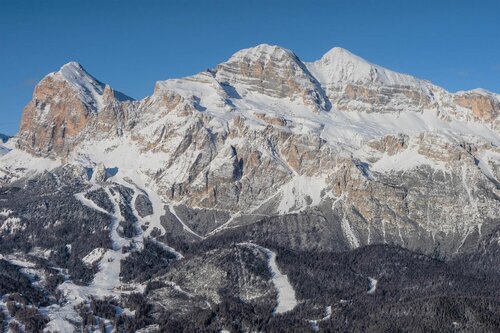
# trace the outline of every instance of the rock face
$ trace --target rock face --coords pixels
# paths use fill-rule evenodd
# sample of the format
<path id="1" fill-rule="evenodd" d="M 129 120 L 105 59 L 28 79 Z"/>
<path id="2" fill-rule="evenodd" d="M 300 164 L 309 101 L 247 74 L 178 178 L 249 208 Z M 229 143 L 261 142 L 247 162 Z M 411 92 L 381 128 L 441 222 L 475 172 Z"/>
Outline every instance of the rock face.
<path id="1" fill-rule="evenodd" d="M 303 248 L 343 249 L 376 243 L 392 243 L 428 253 L 437 251 L 447 256 L 469 251 L 500 222 L 499 181 L 500 160 L 499 95 L 481 90 L 451 93 L 428 82 L 374 65 L 344 49 L 334 48 L 316 62 L 304 63 L 291 51 L 276 46 L 260 45 L 238 52 L 214 69 L 190 77 L 157 82 L 153 95 L 138 101 L 132 101 L 96 80 L 75 63 L 70 63 L 44 78 L 36 87 L 33 98 L 23 112 L 18 142 L 18 150 L 71 163 L 116 165 L 119 178 L 123 169 L 139 173 L 164 200 L 191 209 L 200 209 L 230 217 L 223 223 L 216 219 L 191 222 L 190 228 L 209 237 L 230 228 L 245 228 L 270 219 L 298 220 L 297 229 L 284 236 L 282 245 Z M 313 227 L 329 231 L 317 233 L 315 241 L 289 243 L 290 239 Z"/>
<path id="2" fill-rule="evenodd" d="M 84 139 L 83 137 L 90 127 L 94 127 L 98 122 L 103 124 L 99 127 L 99 131 L 108 131 L 112 128 L 119 127 L 120 119 L 116 111 L 117 102 L 130 99 L 120 93 L 116 93 L 108 86 L 98 81 L 86 72 L 78 63 L 70 62 L 62 67 L 59 71 L 48 75 L 36 86 L 31 102 L 24 109 L 20 125 L 19 138 L 18 144 L 28 151 L 38 155 L 47 156 L 65 155 L 69 153 L 77 143 Z"/>
<path id="3" fill-rule="evenodd" d="M 472 110 L 474 117 L 480 120 L 484 121 L 495 122 L 498 126 L 498 118 L 500 111 L 500 101 L 498 100 L 498 96 L 494 96 L 490 93 L 486 91 L 482 90 L 475 90 L 468 92 L 462 92 L 458 93 L 455 97 L 455 102 L 459 105 L 465 108 Z"/>
<path id="4" fill-rule="evenodd" d="M 323 111 L 328 109 L 329 103 L 315 78 L 309 72 L 305 65 L 299 60 L 297 56 L 290 51 L 276 46 L 260 45 L 254 48 L 241 50 L 235 54 L 226 62 L 218 66 L 215 72 L 216 79 L 224 85 L 244 85 L 246 88 L 243 94 L 254 92 L 277 98 L 286 98 L 292 100 L 299 99 L 306 105 L 317 111 Z"/>
<path id="5" fill-rule="evenodd" d="M 92 183 L 93 182 L 101 183 L 106 181 L 109 176 L 105 167 L 104 164 L 100 163 L 94 168 L 91 179 Z"/>

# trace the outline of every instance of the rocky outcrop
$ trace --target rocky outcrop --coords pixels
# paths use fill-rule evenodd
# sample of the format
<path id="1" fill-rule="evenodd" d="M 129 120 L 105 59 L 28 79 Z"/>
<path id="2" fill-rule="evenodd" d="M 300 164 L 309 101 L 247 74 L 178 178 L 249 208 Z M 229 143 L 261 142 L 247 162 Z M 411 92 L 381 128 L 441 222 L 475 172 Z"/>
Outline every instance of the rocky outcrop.
<path id="1" fill-rule="evenodd" d="M 460 106 L 468 109 L 472 111 L 473 116 L 477 119 L 488 122 L 498 121 L 498 117 L 500 112 L 500 101 L 498 97 L 486 91 L 478 90 L 473 90 L 473 91 L 457 93 L 454 98 L 454 101 Z"/>
<path id="2" fill-rule="evenodd" d="M 106 181 L 109 176 L 109 175 L 104 165 L 105 164 L 99 163 L 93 170 L 91 181 L 98 183 L 102 183 Z"/>
<path id="3" fill-rule="evenodd" d="M 323 111 L 329 109 L 329 103 L 314 77 L 312 77 L 305 65 L 301 62 L 295 54 L 289 50 L 276 46 L 271 46 L 266 44 L 262 44 L 254 48 L 246 49 L 240 51 L 235 54 L 227 61 L 217 66 L 215 73 L 215 77 L 221 82 L 227 83 L 231 86 L 237 86 L 236 91 L 243 86 L 243 95 L 249 92 L 256 92 L 264 95 L 278 98 L 301 99 L 303 103 L 316 111 Z"/>
<path id="4" fill-rule="evenodd" d="M 96 136 L 119 127 L 122 119 L 120 103 L 130 100 L 125 95 L 115 92 L 108 86 L 98 81 L 87 73 L 79 64 L 72 62 L 65 65 L 57 72 L 49 74 L 36 86 L 32 99 L 23 111 L 20 126 L 18 144 L 21 148 L 37 155 L 48 156 L 65 156 L 93 129 Z"/>

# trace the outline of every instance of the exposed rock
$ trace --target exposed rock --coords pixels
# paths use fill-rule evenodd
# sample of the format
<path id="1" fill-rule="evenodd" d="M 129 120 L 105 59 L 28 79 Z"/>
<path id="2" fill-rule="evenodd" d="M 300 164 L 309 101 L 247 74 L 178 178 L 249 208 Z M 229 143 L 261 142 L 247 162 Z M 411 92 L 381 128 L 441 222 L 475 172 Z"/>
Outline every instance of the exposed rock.
<path id="1" fill-rule="evenodd" d="M 96 166 L 93 170 L 91 181 L 99 183 L 105 182 L 109 176 L 107 171 L 106 168 L 103 163 L 100 163 L 96 165 Z"/>
<path id="2" fill-rule="evenodd" d="M 455 94 L 455 100 L 457 104 L 463 107 L 470 109 L 473 113 L 474 117 L 480 120 L 489 122 L 497 120 L 500 112 L 500 103 L 499 98 L 488 92 L 480 90 L 472 91 Z"/>
<path id="3" fill-rule="evenodd" d="M 316 111 L 323 111 L 328 109 L 329 104 L 317 82 L 311 75 L 305 66 L 294 53 L 289 50 L 276 46 L 263 44 L 256 47 L 242 50 L 233 55 L 228 61 L 219 65 L 216 70 L 216 78 L 222 82 L 228 82 L 230 85 L 237 86 L 236 91 L 243 85 L 248 90 L 243 90 L 241 94 L 248 92 L 256 92 L 273 97 L 294 99 L 301 98 L 303 103 Z"/>

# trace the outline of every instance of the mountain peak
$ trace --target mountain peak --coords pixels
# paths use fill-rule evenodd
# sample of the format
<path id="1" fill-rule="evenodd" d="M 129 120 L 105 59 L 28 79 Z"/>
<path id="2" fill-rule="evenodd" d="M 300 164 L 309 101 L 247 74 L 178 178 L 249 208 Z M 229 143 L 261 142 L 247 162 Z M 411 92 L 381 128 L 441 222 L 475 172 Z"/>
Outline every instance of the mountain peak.
<path id="1" fill-rule="evenodd" d="M 269 60 L 271 57 L 276 58 L 282 58 L 286 57 L 297 58 L 295 54 L 291 50 L 275 45 L 271 45 L 263 43 L 265 44 L 260 44 L 254 47 L 243 49 L 237 52 L 231 57 L 229 61 L 233 60 L 242 59 L 255 60 L 264 59 Z"/>
<path id="2" fill-rule="evenodd" d="M 61 66 L 60 71 L 62 71 L 64 69 L 75 69 L 84 70 L 80 63 L 79 63 L 75 61 L 71 61 Z"/>
<path id="3" fill-rule="evenodd" d="M 308 68 L 318 81 L 324 85 L 333 85 L 350 83 L 357 84 L 369 84 L 389 86 L 397 86 L 414 87 L 420 89 L 425 89 L 425 81 L 406 74 L 398 73 L 380 66 L 374 64 L 364 59 L 341 47 L 334 47 L 326 53 L 317 61 L 307 64 Z"/>
<path id="4" fill-rule="evenodd" d="M 55 75 L 61 77 L 69 83 L 80 92 L 87 94 L 91 93 L 90 94 L 94 97 L 102 96 L 105 88 L 105 84 L 100 82 L 87 72 L 79 63 L 72 61 L 62 66 L 59 71 L 55 73 Z"/>
<path id="5" fill-rule="evenodd" d="M 339 47 L 337 46 L 332 48 L 323 55 L 323 57 L 332 56 L 338 56 L 342 55 L 351 57 L 355 57 L 361 59 L 360 57 L 354 54 L 350 51 L 342 47 Z"/>
<path id="6" fill-rule="evenodd" d="M 235 85 L 240 89 L 242 94 L 246 91 L 253 92 L 278 98 L 289 98 L 292 100 L 301 99 L 305 104 L 310 106 L 314 111 L 325 110 L 329 109 L 329 104 L 321 88 L 316 80 L 311 76 L 304 63 L 291 51 L 276 45 L 261 44 L 254 47 L 241 50 L 237 52 L 227 61 L 217 66 L 216 77 L 218 81 Z"/>
<path id="7" fill-rule="evenodd" d="M 344 48 L 340 47 L 334 47 L 324 54 L 320 60 L 324 62 L 331 62 L 333 61 L 341 63 L 351 63 L 361 65 L 377 66 L 370 63 L 366 60 L 354 54 L 348 50 Z"/>

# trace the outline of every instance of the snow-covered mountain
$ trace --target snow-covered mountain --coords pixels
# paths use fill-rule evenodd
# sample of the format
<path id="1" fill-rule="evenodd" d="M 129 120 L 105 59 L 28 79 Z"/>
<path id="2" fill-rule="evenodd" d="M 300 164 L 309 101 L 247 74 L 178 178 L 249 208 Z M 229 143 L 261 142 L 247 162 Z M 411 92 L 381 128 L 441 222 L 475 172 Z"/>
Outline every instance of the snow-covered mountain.
<path id="1" fill-rule="evenodd" d="M 36 88 L 33 99 L 24 111 L 18 140 L 19 154 L 29 153 L 45 160 L 52 167 L 54 160 L 80 164 L 89 169 L 101 163 L 118 170 L 116 177 L 120 178 L 127 174 L 138 174 L 167 202 L 212 210 L 224 210 L 229 216 L 261 212 L 272 216 L 318 208 L 323 202 L 332 201 L 345 222 L 341 227 L 350 247 L 382 241 L 381 233 L 374 239 L 371 235 L 372 226 L 378 233 L 384 224 L 390 230 L 385 236 L 402 245 L 409 241 L 404 240 L 424 225 L 429 243 L 439 242 L 442 246 L 449 241 L 448 232 L 456 233 L 454 243 L 445 246 L 448 254 L 458 251 L 471 233 L 500 214 L 496 197 L 485 194 L 498 192 L 499 131 L 498 126 L 499 95 L 483 91 L 450 93 L 428 82 L 373 65 L 341 48 L 334 48 L 316 62 L 305 64 L 291 51 L 276 46 L 261 45 L 242 50 L 214 69 L 190 77 L 157 82 L 153 95 L 139 101 L 119 98 L 112 89 L 96 80 L 75 63 L 70 63 L 44 78 Z M 388 192 L 396 197 L 386 212 L 379 212 L 379 201 L 387 199 Z M 415 180 L 439 172 L 441 185 Z M 237 218 L 228 224 L 214 225 L 210 232 L 247 222 Z M 387 177 L 394 180 L 404 177 L 398 191 L 381 180 Z M 367 203 L 363 188 L 372 188 L 373 203 Z M 478 204 L 475 191 L 482 191 L 485 198 Z M 354 204 L 361 213 L 361 220 L 349 207 Z M 400 218 L 414 221 L 418 227 L 411 223 L 401 225 Z M 452 189 L 461 195 L 451 197 L 446 189 Z M 415 193 L 415 181 L 424 188 Z M 423 197 L 435 196 L 432 204 Z M 397 199 L 401 191 L 406 192 L 404 198 Z M 464 213 L 471 218 L 463 222 Z M 11 167 L 5 157 L 6 169 Z"/>
<path id="2" fill-rule="evenodd" d="M 56 330 L 81 321 L 72 308 L 95 294 L 119 296 L 123 287 L 138 291 L 154 279 L 171 282 L 149 296 L 148 302 L 181 302 L 171 291 L 184 293 L 183 309 L 206 309 L 201 303 L 222 304 L 227 289 L 249 304 L 269 296 L 269 290 L 278 290 L 276 312 L 293 310 L 305 295 L 298 293 L 276 262 L 285 253 L 336 253 L 378 244 L 391 244 L 446 260 L 464 260 L 482 251 L 481 260 L 496 252 L 500 220 L 500 95 L 482 90 L 452 93 L 429 82 L 377 66 L 341 48 L 333 48 L 317 61 L 305 64 L 290 50 L 265 44 L 239 51 L 213 69 L 188 77 L 157 82 L 152 95 L 136 101 L 96 80 L 74 61 L 45 77 L 36 87 L 32 99 L 24 110 L 15 148 L 0 158 L 0 172 L 6 201 L 0 201 L 5 213 L 0 224 L 0 236 L 9 241 L 21 237 L 40 251 L 56 251 L 59 240 L 30 241 L 37 230 L 71 230 L 70 223 L 81 222 L 82 232 L 100 233 L 94 244 L 80 244 L 82 234 L 71 238 L 71 259 L 93 268 L 85 288 L 68 281 L 59 287 L 71 300 L 50 311 L 50 327 Z M 139 280 L 140 255 L 145 256 L 146 242 L 150 252 L 164 252 L 165 266 L 176 261 L 173 269 L 153 271 L 147 280 Z M 226 257 L 244 261 L 240 276 L 253 279 L 236 292 Z M 34 198 L 32 202 L 8 199 L 14 188 L 17 196 Z M 370 294 L 376 292 L 378 277 L 370 276 Z M 269 267 L 274 280 L 254 267 Z M 215 265 L 205 263 L 210 249 Z M 199 281 L 208 275 L 212 285 L 208 286 Z M 64 320 L 61 313 L 71 313 L 73 320 Z M 70 215 L 62 205 L 76 207 Z"/>

